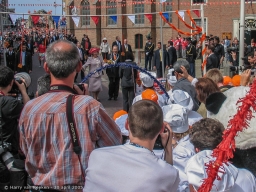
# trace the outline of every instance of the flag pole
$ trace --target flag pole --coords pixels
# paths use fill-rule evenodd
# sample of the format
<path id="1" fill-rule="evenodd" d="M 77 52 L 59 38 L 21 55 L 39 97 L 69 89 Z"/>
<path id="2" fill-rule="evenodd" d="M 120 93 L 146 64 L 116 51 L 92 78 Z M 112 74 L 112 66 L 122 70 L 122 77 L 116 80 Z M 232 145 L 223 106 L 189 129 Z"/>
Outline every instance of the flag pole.
<path id="1" fill-rule="evenodd" d="M 203 36 L 205 32 L 204 25 L 204 3 L 201 3 L 200 7 L 201 11 L 201 22 L 202 30 L 202 34 Z M 201 42 L 202 44 L 202 52 L 204 50 L 205 46 L 205 42 Z M 207 74 L 206 73 L 206 65 L 203 70 L 203 75 Z M 203 62 L 205 59 L 205 54 L 203 54 L 202 56 L 203 58 Z"/>
<path id="2" fill-rule="evenodd" d="M 163 24 L 161 16 L 160 19 L 160 35 L 161 35 L 160 37 L 161 41 L 160 39 L 161 45 L 161 51 L 162 59 L 161 57 L 162 61 L 162 77 L 163 79 L 165 75 L 164 71 L 165 73 L 164 62 L 164 56 L 163 52 L 164 54 L 163 49 Z M 160 0 L 160 12 L 162 12 L 162 3 L 165 1 L 161 0 Z"/>
<path id="3" fill-rule="evenodd" d="M 239 61 L 239 66 L 242 66 L 243 65 L 243 61 L 242 59 L 244 56 L 244 39 L 245 23 L 245 0 L 241 0 L 240 5 L 240 29 L 239 46 L 239 55 L 238 53 L 239 57 L 238 59 Z"/>

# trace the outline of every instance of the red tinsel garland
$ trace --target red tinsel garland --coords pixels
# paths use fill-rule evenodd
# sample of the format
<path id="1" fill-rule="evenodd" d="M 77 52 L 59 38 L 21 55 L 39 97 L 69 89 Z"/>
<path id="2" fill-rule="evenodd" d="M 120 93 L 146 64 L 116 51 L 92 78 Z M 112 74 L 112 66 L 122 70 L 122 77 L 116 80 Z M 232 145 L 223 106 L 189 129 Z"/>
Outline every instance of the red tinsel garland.
<path id="1" fill-rule="evenodd" d="M 224 132 L 223 139 L 222 141 L 213 152 L 212 156 L 217 158 L 216 159 L 215 161 L 211 161 L 210 163 L 206 165 L 207 169 L 208 178 L 204 179 L 204 181 L 200 188 L 199 187 L 198 192 L 209 192 L 212 188 L 213 183 L 216 178 L 218 179 L 218 175 L 219 169 L 222 165 L 224 163 L 228 162 L 229 158 L 233 158 L 233 153 L 235 149 L 235 137 L 239 131 L 244 131 L 242 130 L 248 128 L 250 120 L 251 120 L 253 116 L 252 114 L 256 109 L 256 80 L 254 80 L 253 84 L 248 94 L 243 98 L 238 100 L 237 105 L 240 104 L 242 105 L 238 107 L 238 111 L 229 122 L 228 127 Z"/>

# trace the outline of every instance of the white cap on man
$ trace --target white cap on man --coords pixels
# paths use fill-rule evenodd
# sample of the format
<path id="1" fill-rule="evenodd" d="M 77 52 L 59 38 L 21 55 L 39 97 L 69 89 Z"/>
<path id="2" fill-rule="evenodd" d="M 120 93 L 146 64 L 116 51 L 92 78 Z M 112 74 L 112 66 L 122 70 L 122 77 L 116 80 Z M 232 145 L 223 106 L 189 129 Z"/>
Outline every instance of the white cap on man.
<path id="1" fill-rule="evenodd" d="M 167 105 L 163 107 L 162 108 L 163 111 L 164 121 L 168 123 L 171 127 L 173 132 L 176 133 L 182 133 L 186 132 L 189 128 L 188 121 L 188 110 L 182 106 L 177 104 L 170 104 L 172 105 Z"/>
<path id="2" fill-rule="evenodd" d="M 153 87 L 154 83 L 154 79 L 153 79 L 148 75 L 144 73 L 140 72 L 140 79 L 142 83 L 145 87 Z M 156 73 L 154 72 L 149 72 L 152 76 L 156 78 Z"/>

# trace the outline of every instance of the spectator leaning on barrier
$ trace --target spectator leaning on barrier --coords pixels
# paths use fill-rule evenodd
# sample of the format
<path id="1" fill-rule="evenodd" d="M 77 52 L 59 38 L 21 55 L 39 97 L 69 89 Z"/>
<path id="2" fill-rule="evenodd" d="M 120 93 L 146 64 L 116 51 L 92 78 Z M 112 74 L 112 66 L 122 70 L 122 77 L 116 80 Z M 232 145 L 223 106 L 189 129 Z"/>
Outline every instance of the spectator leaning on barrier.
<path id="1" fill-rule="evenodd" d="M 76 73 L 80 71 L 82 67 L 77 47 L 72 43 L 65 40 L 59 40 L 49 45 L 46 54 L 46 62 L 44 66 L 45 71 L 51 75 L 51 87 L 49 92 L 27 103 L 22 112 L 19 123 L 20 139 L 20 146 L 26 157 L 26 170 L 31 178 L 34 185 L 53 187 L 67 191 L 82 191 L 85 180 L 84 172 L 87 166 L 89 156 L 93 149 L 100 147 L 116 145 L 121 144 L 121 134 L 119 129 L 112 119 L 108 116 L 101 104 L 90 96 L 78 95 L 77 86 L 74 86 L 74 80 Z M 68 114 L 65 110 L 73 112 L 73 118 Z M 71 94 L 73 102 L 68 102 Z"/>

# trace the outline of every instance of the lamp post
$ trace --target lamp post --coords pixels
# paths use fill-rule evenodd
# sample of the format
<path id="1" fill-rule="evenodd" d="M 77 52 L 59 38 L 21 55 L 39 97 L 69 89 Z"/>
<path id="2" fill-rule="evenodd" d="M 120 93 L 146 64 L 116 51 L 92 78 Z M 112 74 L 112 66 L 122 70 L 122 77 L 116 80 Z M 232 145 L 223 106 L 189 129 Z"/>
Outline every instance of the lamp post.
<path id="1" fill-rule="evenodd" d="M 56 9 L 57 5 L 55 1 L 54 3 L 55 11 L 55 16 L 56 14 Z"/>

